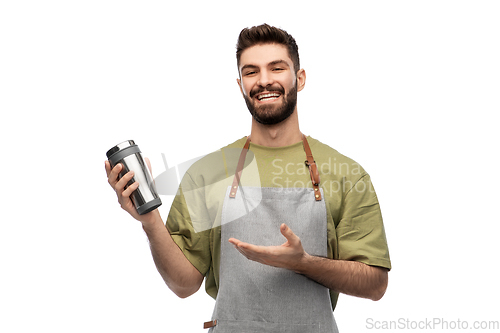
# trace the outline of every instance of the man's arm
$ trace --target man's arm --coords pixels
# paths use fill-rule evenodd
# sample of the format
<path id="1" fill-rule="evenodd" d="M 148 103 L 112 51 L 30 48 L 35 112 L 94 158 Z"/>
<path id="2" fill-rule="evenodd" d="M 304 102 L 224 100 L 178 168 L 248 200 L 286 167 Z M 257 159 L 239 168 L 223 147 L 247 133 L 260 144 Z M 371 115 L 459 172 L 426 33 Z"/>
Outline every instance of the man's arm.
<path id="1" fill-rule="evenodd" d="M 153 258 L 158 271 L 169 288 L 180 298 L 185 298 L 193 294 L 198 291 L 203 281 L 203 275 L 192 265 L 172 239 L 157 210 L 155 210 L 157 217 L 149 223 L 143 223 L 143 228 L 148 237 Z"/>
<path id="2" fill-rule="evenodd" d="M 133 171 L 127 173 L 119 180 L 118 175 L 122 167 L 120 163 L 111 170 L 108 160 L 105 165 L 108 178 L 108 182 L 116 192 L 120 206 L 133 217 L 142 223 L 143 228 L 147 235 L 150 243 L 151 250 L 155 264 L 160 274 L 169 288 L 178 296 L 182 298 L 186 298 L 196 292 L 200 287 L 203 281 L 203 276 L 189 261 L 175 243 L 167 230 L 157 209 L 149 213 L 142 215 L 138 214 L 130 198 L 131 193 L 138 187 L 138 183 L 136 182 L 125 189 L 125 185 L 133 178 Z"/>
<path id="3" fill-rule="evenodd" d="M 386 290 L 388 283 L 388 270 L 384 268 L 371 266 L 367 265 L 363 263 L 354 261 L 336 260 L 313 256 L 306 254 L 297 267 L 295 271 L 306 276 L 332 290 L 353 296 L 367 298 L 376 301 L 382 298 Z"/>
<path id="4" fill-rule="evenodd" d="M 242 242 L 234 238 L 228 239 L 238 251 L 251 260 L 259 262 L 267 265 L 289 269 L 306 276 L 332 290 L 342 293 L 354 296 L 377 300 L 381 299 L 385 292 L 388 282 L 388 277 L 387 270 L 383 268 L 370 266 L 359 262 L 351 261 L 336 260 L 313 256 L 306 253 L 303 248 L 299 237 L 295 235 L 289 227 L 282 223 L 280 230 L 287 240 L 282 246 L 258 246 Z"/>

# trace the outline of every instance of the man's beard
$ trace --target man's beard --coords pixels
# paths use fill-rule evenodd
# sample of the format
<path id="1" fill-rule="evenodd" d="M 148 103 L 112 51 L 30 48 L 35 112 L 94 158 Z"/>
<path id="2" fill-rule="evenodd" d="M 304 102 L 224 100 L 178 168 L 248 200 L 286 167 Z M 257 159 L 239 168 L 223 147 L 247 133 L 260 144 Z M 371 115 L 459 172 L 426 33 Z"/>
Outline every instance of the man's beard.
<path id="1" fill-rule="evenodd" d="M 265 92 L 279 92 L 283 98 L 282 104 L 278 106 L 267 104 L 256 106 L 253 104 L 252 97 L 265 90 L 263 89 L 250 93 L 250 97 L 244 96 L 245 101 L 250 112 L 254 119 L 258 122 L 265 125 L 272 125 L 277 124 L 283 121 L 293 114 L 297 103 L 297 84 L 290 90 L 288 94 L 284 95 L 284 91 L 282 87 L 275 89 L 266 89 Z"/>

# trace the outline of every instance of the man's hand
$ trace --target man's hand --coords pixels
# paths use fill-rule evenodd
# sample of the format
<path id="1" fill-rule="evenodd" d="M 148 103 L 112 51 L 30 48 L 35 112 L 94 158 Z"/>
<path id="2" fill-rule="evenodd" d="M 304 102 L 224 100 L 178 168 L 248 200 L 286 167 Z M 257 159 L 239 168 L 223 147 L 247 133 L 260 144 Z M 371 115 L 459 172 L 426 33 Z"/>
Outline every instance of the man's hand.
<path id="1" fill-rule="evenodd" d="M 237 239 L 231 238 L 229 240 L 239 252 L 249 259 L 257 262 L 271 266 L 289 269 L 295 271 L 300 263 L 307 255 L 302 246 L 300 238 L 296 235 L 293 232 L 285 223 L 280 226 L 280 231 L 287 241 L 280 246 L 258 246 L 243 242 Z"/>
<path id="2" fill-rule="evenodd" d="M 287 240 L 282 246 L 258 246 L 246 243 L 233 238 L 229 238 L 229 242 L 233 244 L 237 250 L 249 259 L 260 263 L 276 267 L 285 268 L 306 276 L 311 279 L 334 291 L 354 296 L 377 300 L 381 299 L 386 290 L 388 282 L 388 270 L 382 267 L 370 266 L 363 263 L 355 261 L 337 260 L 309 255 L 304 251 L 300 239 L 286 224 L 281 224 L 280 231 Z"/>
<path id="3" fill-rule="evenodd" d="M 109 161 L 105 161 L 105 168 L 108 179 L 108 182 L 115 191 L 121 208 L 128 212 L 134 218 L 142 222 L 150 222 L 158 217 L 158 212 L 155 210 L 149 213 L 143 215 L 139 215 L 130 197 L 133 191 L 137 189 L 140 184 L 136 181 L 125 189 L 125 186 L 130 182 L 134 175 L 133 171 L 127 172 L 123 177 L 119 178 L 119 175 L 123 168 L 122 164 L 118 164 L 111 169 Z M 151 166 L 149 159 L 145 158 L 146 163 L 151 173 Z"/>

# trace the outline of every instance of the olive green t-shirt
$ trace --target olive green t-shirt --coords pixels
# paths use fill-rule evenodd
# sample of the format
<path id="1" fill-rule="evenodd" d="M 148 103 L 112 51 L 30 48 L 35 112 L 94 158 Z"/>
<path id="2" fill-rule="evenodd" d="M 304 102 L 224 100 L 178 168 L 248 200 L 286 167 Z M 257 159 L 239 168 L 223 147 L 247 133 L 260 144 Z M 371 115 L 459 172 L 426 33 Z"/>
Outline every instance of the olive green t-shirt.
<path id="1" fill-rule="evenodd" d="M 358 163 L 342 155 L 335 150 L 313 138 L 307 137 L 313 156 L 318 168 L 327 211 L 327 219 L 328 257 L 333 259 L 357 261 L 370 265 L 392 269 L 379 203 L 369 176 Z M 218 291 L 221 236 L 220 218 L 225 194 L 228 186 L 232 183 L 240 153 L 246 140 L 244 137 L 196 162 L 185 174 L 172 204 L 166 225 L 173 239 L 187 258 L 206 278 L 205 283 L 206 292 L 215 299 Z M 240 185 L 284 188 L 299 187 L 312 187 L 309 170 L 305 164 L 306 157 L 302 142 L 288 146 L 275 148 L 256 145 L 251 143 L 242 173 Z M 330 291 L 333 309 L 337 303 L 338 293 Z"/>

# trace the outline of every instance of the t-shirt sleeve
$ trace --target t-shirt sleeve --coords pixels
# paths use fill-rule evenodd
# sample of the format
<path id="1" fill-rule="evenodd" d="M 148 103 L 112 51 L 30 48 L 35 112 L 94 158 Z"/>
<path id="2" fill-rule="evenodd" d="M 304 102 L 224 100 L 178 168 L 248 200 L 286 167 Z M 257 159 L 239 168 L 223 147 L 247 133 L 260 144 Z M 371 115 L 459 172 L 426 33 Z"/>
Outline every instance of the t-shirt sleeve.
<path id="1" fill-rule="evenodd" d="M 174 199 L 166 222 L 166 226 L 173 240 L 179 247 L 185 256 L 202 275 L 206 275 L 210 267 L 211 259 L 209 235 L 209 230 L 197 232 L 193 226 L 190 214 L 181 185 L 178 192 Z M 204 204 L 200 203 L 198 209 L 203 210 Z"/>
<path id="2" fill-rule="evenodd" d="M 340 214 L 340 220 L 336 230 L 338 241 L 339 259 L 357 261 L 373 266 L 385 267 L 391 270 L 391 265 L 386 237 L 379 203 L 370 178 L 367 173 L 357 180 L 345 194 Z"/>

